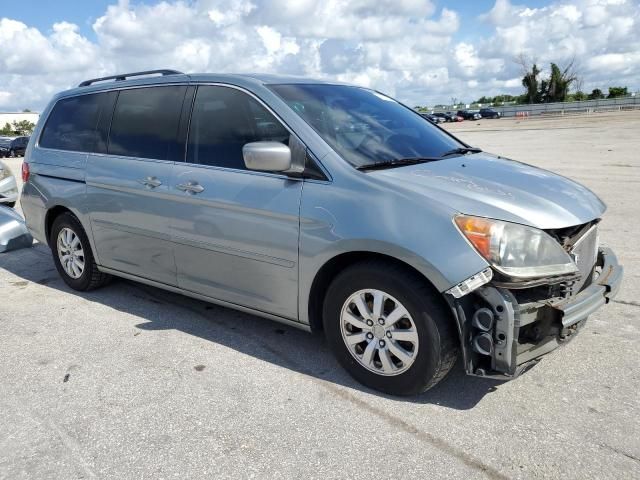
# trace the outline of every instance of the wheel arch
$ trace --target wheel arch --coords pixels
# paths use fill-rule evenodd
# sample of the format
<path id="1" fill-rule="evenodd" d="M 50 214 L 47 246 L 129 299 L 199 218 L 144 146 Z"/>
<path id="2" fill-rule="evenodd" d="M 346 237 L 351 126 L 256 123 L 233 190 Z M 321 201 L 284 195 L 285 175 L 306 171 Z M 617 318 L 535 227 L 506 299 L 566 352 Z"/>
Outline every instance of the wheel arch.
<path id="1" fill-rule="evenodd" d="M 399 266 L 411 272 L 418 277 L 436 293 L 440 294 L 440 292 L 433 282 L 422 272 L 414 266 L 407 262 L 390 255 L 378 252 L 370 251 L 352 251 L 339 254 L 331 258 L 323 264 L 316 274 L 311 285 L 308 298 L 308 315 L 309 325 L 312 331 L 320 331 L 323 329 L 322 320 L 322 311 L 326 290 L 334 278 L 342 271 L 359 262 L 371 260 L 378 260 Z"/>
<path id="2" fill-rule="evenodd" d="M 45 234 L 47 242 L 50 246 L 50 241 L 51 229 L 56 218 L 62 214 L 68 212 L 78 219 L 78 217 L 72 210 L 65 206 L 61 205 L 56 205 L 49 208 L 46 213 L 44 222 Z"/>

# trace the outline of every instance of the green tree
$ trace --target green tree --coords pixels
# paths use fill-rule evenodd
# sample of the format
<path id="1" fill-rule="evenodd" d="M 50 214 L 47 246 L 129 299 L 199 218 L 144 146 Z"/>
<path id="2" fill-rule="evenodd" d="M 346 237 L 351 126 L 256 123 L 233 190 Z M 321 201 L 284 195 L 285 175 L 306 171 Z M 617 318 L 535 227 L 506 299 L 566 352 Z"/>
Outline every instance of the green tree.
<path id="1" fill-rule="evenodd" d="M 25 135 L 30 135 L 35 128 L 35 124 L 27 120 L 23 120 L 19 121 L 14 121 L 13 124 L 14 130 L 19 133 Z"/>
<path id="2" fill-rule="evenodd" d="M 19 135 L 30 135 L 33 131 L 35 127 L 34 123 L 27 120 L 23 120 L 19 121 L 14 121 L 10 124 L 8 121 L 5 125 L 0 131 L 0 135 L 8 136 Z"/>
<path id="3" fill-rule="evenodd" d="M 601 90 L 597 88 L 595 89 L 593 89 L 591 93 L 588 95 L 588 99 L 591 100 L 595 100 L 604 98 L 604 96 Z"/>
<path id="4" fill-rule="evenodd" d="M 587 94 L 579 90 L 573 94 L 573 99 L 576 101 L 582 101 L 588 99 Z"/>
<path id="5" fill-rule="evenodd" d="M 522 80 L 522 84 L 526 90 L 526 95 L 529 103 L 539 103 L 540 99 L 540 96 L 538 76 L 541 72 L 535 63 L 532 66 L 531 70 L 526 73 L 525 74 Z"/>
<path id="6" fill-rule="evenodd" d="M 557 64 L 551 62 L 551 74 L 548 80 L 543 80 L 541 83 L 541 94 L 545 102 L 563 102 L 567 97 L 571 84 L 576 81 L 576 75 L 571 72 L 573 65 L 573 61 L 563 70 L 560 69 Z"/>
<path id="7" fill-rule="evenodd" d="M 0 135 L 6 136 L 14 134 L 13 133 L 13 128 L 9 122 L 7 122 L 0 130 Z"/>
<path id="8" fill-rule="evenodd" d="M 494 96 L 493 103 L 500 103 L 513 102 L 518 100 L 518 97 L 513 96 L 511 95 L 506 94 L 502 95 L 499 95 L 495 97 Z"/>
<path id="9" fill-rule="evenodd" d="M 608 98 L 610 98 L 623 97 L 628 95 L 628 92 L 627 87 L 609 87 L 609 93 L 607 97 Z"/>

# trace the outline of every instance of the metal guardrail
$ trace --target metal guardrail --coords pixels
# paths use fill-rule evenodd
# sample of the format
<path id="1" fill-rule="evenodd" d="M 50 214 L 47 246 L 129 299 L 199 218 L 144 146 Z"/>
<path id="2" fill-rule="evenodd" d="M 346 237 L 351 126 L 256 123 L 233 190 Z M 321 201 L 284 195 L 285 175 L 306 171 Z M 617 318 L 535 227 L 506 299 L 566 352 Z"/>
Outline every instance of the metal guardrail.
<path id="1" fill-rule="evenodd" d="M 526 118 L 536 116 L 556 116 L 576 114 L 586 114 L 610 111 L 620 111 L 640 109 L 640 95 L 607 99 L 589 100 L 581 101 L 534 104 L 528 104 L 497 106 L 482 105 L 491 108 L 501 113 L 503 117 L 519 117 Z M 457 111 L 459 108 L 449 107 L 451 108 L 441 108 L 432 110 L 436 112 Z"/>

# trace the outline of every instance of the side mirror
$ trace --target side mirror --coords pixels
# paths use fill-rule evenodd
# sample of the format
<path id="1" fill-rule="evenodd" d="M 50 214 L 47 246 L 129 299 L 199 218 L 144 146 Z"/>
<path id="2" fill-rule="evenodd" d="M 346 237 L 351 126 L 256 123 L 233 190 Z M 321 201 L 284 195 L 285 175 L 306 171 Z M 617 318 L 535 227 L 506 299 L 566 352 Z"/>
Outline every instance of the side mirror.
<path id="1" fill-rule="evenodd" d="M 250 170 L 266 171 L 271 172 L 283 172 L 291 169 L 292 164 L 291 151 L 288 146 L 278 142 L 254 142 L 248 143 L 243 146 L 243 156 L 246 168 Z"/>

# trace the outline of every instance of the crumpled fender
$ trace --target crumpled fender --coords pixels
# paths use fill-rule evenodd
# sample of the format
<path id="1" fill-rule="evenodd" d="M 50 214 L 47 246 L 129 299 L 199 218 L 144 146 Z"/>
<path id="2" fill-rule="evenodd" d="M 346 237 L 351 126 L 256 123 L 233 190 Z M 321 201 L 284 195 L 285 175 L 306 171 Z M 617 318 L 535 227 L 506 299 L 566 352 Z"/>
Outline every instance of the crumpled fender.
<path id="1" fill-rule="evenodd" d="M 26 226 L 23 218 L 15 211 L 11 208 L 0 205 L 0 253 L 23 248 L 31 247 L 33 243 L 33 239 Z"/>

